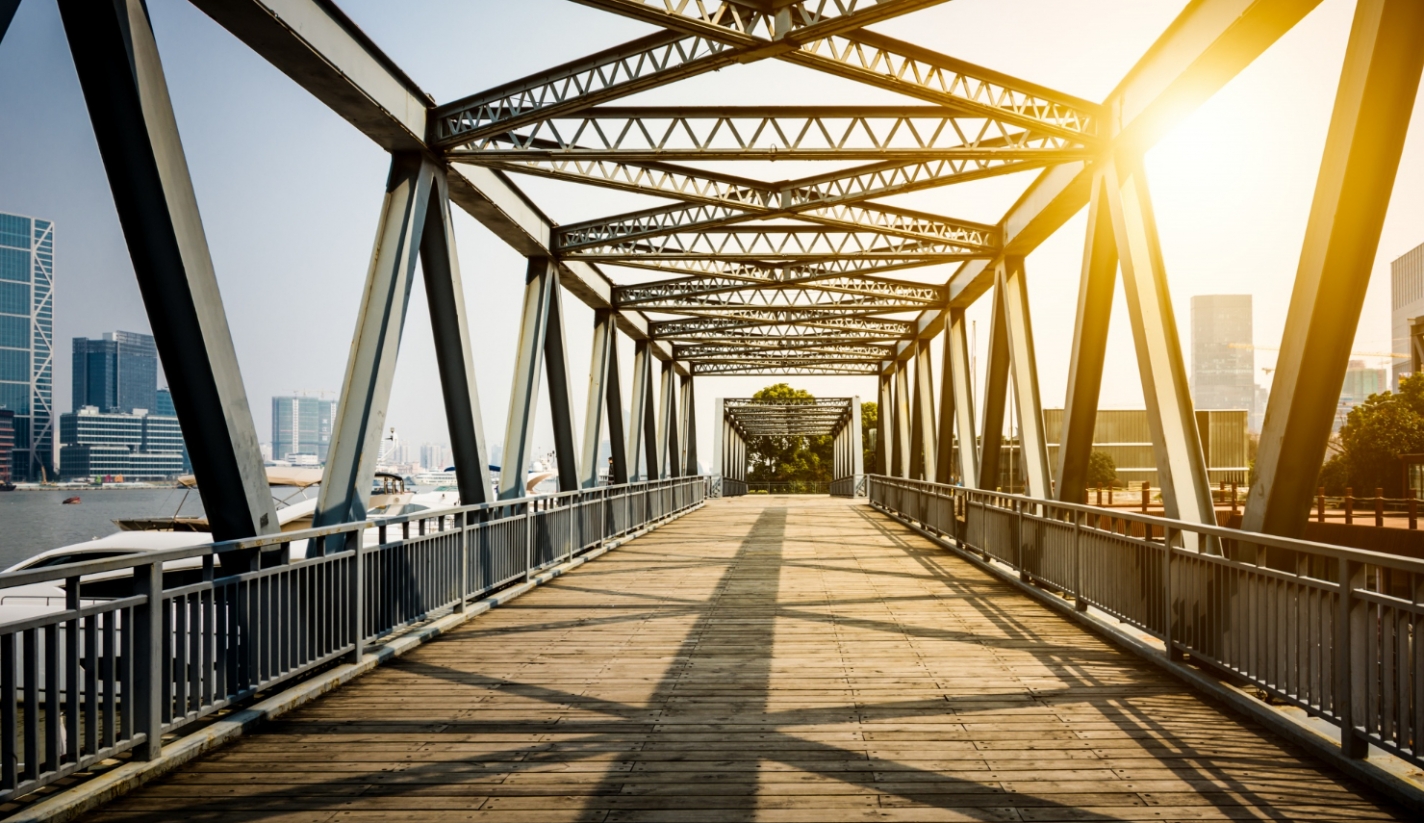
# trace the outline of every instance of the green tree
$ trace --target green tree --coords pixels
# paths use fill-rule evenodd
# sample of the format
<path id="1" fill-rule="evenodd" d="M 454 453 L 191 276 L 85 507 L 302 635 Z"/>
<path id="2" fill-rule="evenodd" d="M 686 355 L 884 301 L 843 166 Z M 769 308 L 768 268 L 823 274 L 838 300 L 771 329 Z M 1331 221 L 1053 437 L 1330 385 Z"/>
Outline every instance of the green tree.
<path id="1" fill-rule="evenodd" d="M 1115 461 L 1110 455 L 1102 451 L 1095 450 L 1090 454 L 1087 470 L 1087 485 L 1091 488 L 1098 488 L 1115 485 L 1117 478 Z"/>
<path id="2" fill-rule="evenodd" d="M 1387 497 L 1402 497 L 1404 491 L 1399 459 L 1401 455 L 1424 452 L 1424 373 L 1416 373 L 1402 381 L 1398 393 L 1386 392 L 1373 395 L 1351 410 L 1339 434 L 1340 452 L 1322 467 L 1319 482 L 1332 495 L 1342 494 L 1346 487 L 1352 487 L 1358 495 L 1371 495 L 1375 488 L 1383 488 Z"/>
<path id="3" fill-rule="evenodd" d="M 878 407 L 877 402 L 863 402 L 861 407 L 862 423 L 863 468 L 865 473 L 873 473 L 875 469 L 875 455 L 877 446 L 878 430 Z"/>
<path id="4" fill-rule="evenodd" d="M 825 482 L 833 479 L 833 438 L 829 436 L 765 436 L 751 439 L 747 446 L 749 464 L 748 479 L 757 482 L 777 482 L 798 481 Z M 793 388 L 784 382 L 763 388 L 752 396 L 754 400 L 772 403 L 793 403 L 814 401 L 814 397 L 807 391 Z"/>

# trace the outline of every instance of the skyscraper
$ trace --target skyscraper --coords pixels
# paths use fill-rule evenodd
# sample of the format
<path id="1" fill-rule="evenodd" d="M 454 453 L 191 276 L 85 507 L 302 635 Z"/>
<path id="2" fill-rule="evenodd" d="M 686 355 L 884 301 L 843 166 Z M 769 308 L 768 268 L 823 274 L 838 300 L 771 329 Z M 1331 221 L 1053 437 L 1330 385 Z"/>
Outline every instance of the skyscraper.
<path id="1" fill-rule="evenodd" d="M 76 411 L 85 406 L 93 406 L 105 412 L 130 413 L 138 409 L 156 412 L 158 357 L 153 337 L 138 333 L 120 331 L 104 334 L 101 339 L 73 338 L 72 408 Z"/>
<path id="2" fill-rule="evenodd" d="M 53 367 L 53 225 L 50 221 L 16 215 L 0 214 L 0 407 L 14 412 L 14 449 L 12 455 L 12 473 L 16 481 L 40 480 L 42 470 L 48 477 L 54 477 Z"/>
<path id="3" fill-rule="evenodd" d="M 1195 407 L 1203 410 L 1228 409 L 1254 410 L 1256 403 L 1255 373 L 1252 328 L 1252 295 L 1199 295 L 1191 298 L 1192 393 Z"/>
<path id="4" fill-rule="evenodd" d="M 285 396 L 272 398 L 272 457 L 277 460 L 285 460 L 289 454 L 314 454 L 319 462 L 325 462 L 330 442 L 334 415 L 335 401 L 299 396 Z"/>
<path id="5" fill-rule="evenodd" d="M 1404 356 L 1392 359 L 1392 389 L 1403 376 L 1418 371 L 1424 361 L 1424 243 L 1391 262 L 1392 353 Z"/>

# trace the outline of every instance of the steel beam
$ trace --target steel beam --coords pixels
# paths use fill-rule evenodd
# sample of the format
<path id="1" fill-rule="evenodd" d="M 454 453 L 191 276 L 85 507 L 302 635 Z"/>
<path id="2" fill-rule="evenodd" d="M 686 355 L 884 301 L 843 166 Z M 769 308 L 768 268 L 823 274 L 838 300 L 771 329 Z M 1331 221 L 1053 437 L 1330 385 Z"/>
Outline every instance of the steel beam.
<path id="1" fill-rule="evenodd" d="M 958 463 L 961 484 L 967 488 L 979 488 L 978 442 L 975 429 L 973 388 L 974 378 L 968 342 L 964 309 L 951 309 L 949 322 L 946 326 L 946 375 L 948 382 L 941 388 L 947 399 L 952 396 L 959 458 Z M 948 430 L 942 430 L 941 437 L 948 437 Z"/>
<path id="2" fill-rule="evenodd" d="M 579 449 L 574 433 L 575 426 L 572 412 L 573 399 L 566 341 L 566 334 L 562 305 L 562 290 L 559 284 L 559 268 L 553 265 L 551 272 L 553 285 L 548 294 L 549 305 L 543 352 L 546 382 L 549 395 L 560 491 L 575 491 L 580 488 Z"/>
<path id="3" fill-rule="evenodd" d="M 149 18 L 141 0 L 114 0 L 98 3 L 64 0 L 59 8 L 102 159 L 162 365 L 172 388 L 173 399 L 214 539 L 224 541 L 277 532 L 278 523 L 240 370 Z"/>
<path id="4" fill-rule="evenodd" d="M 1164 509 L 1167 517 L 1215 526 L 1216 521 L 1206 465 L 1197 426 L 1154 217 L 1146 175 L 1141 165 L 1123 165 L 1113 161 L 1104 166 L 1103 177 L 1124 284 L 1124 292 L 1134 335 L 1140 376 L 1146 403 Z"/>
<path id="5" fill-rule="evenodd" d="M 883 374 L 878 377 L 878 402 L 876 426 L 876 447 L 874 473 L 884 475 L 890 475 L 893 464 L 892 452 L 893 448 L 891 433 L 891 417 L 893 410 L 893 384 L 891 375 Z"/>
<path id="6" fill-rule="evenodd" d="M 1088 468 L 1092 452 L 1117 270 L 1117 250 L 1101 174 L 1095 180 L 1087 218 L 1087 229 L 1071 350 L 1064 412 L 1057 453 L 1056 496 L 1060 501 L 1077 504 L 1086 500 Z"/>
<path id="7" fill-rule="evenodd" d="M 649 474 L 664 479 L 677 476 L 680 472 L 680 463 L 678 454 L 677 413 L 676 405 L 677 391 L 673 369 L 669 363 L 663 363 L 661 367 L 661 371 L 658 412 L 657 449 L 657 470 Z"/>
<path id="8" fill-rule="evenodd" d="M 0 0 L 0 42 L 3 42 L 7 30 L 18 8 L 19 0 Z"/>
<path id="9" fill-rule="evenodd" d="M 501 466 L 500 499 L 517 499 L 525 496 L 525 476 L 532 457 L 533 430 L 539 394 L 539 379 L 548 331 L 550 299 L 557 284 L 555 263 L 548 258 L 536 257 L 528 260 L 519 339 L 510 398 Z"/>
<path id="10" fill-rule="evenodd" d="M 1004 422 L 1007 405 L 1011 356 L 1004 303 L 1006 296 L 1003 289 L 997 286 L 994 290 L 983 402 L 983 412 L 978 473 L 980 488 L 993 491 L 1000 487 L 1001 464 L 1004 442 Z"/>
<path id="11" fill-rule="evenodd" d="M 488 502 L 493 495 L 489 470 L 488 445 L 485 435 L 470 342 L 472 338 L 456 249 L 445 173 L 440 170 L 433 172 L 433 192 L 420 242 L 420 255 L 449 433 L 461 503 L 467 505 Z"/>
<path id="12" fill-rule="evenodd" d="M 894 446 L 892 453 L 892 475 L 899 477 L 909 478 L 912 463 L 911 450 L 912 439 L 908 372 L 910 365 L 907 361 L 896 362 L 894 374 L 895 383 L 893 432 Z"/>
<path id="13" fill-rule="evenodd" d="M 598 486 L 598 456 L 603 427 L 604 409 L 612 405 L 608 401 L 611 388 L 608 383 L 610 375 L 610 365 L 616 345 L 616 331 L 610 310 L 598 310 L 595 314 L 582 447 L 580 463 L 581 473 L 580 483 L 583 488 L 592 488 Z M 610 430 L 610 446 L 613 435 Z M 616 425 L 621 426 L 621 419 Z"/>
<path id="14" fill-rule="evenodd" d="M 931 340 L 922 339 L 917 342 L 915 362 L 915 387 L 912 410 L 910 478 L 934 481 L 936 474 L 936 461 L 937 455 L 935 421 L 935 401 L 932 375 Z"/>
<path id="15" fill-rule="evenodd" d="M 1257 464 L 1258 480 L 1251 487 L 1242 524 L 1247 530 L 1292 537 L 1303 535 L 1347 366 L 1424 65 L 1424 5 L 1414 0 L 1359 0 L 1352 26 L 1266 414 Z"/>
<path id="16" fill-rule="evenodd" d="M 378 229 L 352 341 L 313 521 L 313 527 L 363 521 L 366 516 L 413 279 L 433 190 L 433 177 L 440 171 L 420 154 L 402 152 L 393 155 Z M 325 549 L 319 541 L 311 541 L 309 552 L 318 554 Z"/>
<path id="17" fill-rule="evenodd" d="M 685 476 L 694 476 L 699 473 L 697 445 L 695 395 L 695 386 L 692 374 L 681 378 L 682 397 L 680 401 L 682 416 L 679 430 L 682 441 L 681 465 Z"/>
<path id="18" fill-rule="evenodd" d="M 651 392 L 651 358 L 648 341 L 635 341 L 633 380 L 627 456 L 627 466 L 631 479 L 651 479 L 656 477 L 657 463 L 656 439 Z M 640 470 L 640 458 L 646 467 Z"/>
<path id="19" fill-rule="evenodd" d="M 1004 296 L 1005 328 L 1007 332 L 1019 425 L 1020 454 L 1023 460 L 1028 494 L 1039 499 L 1051 499 L 1052 488 L 1039 387 L 1025 271 L 1023 257 L 1009 256 L 1001 263 L 997 274 Z"/>
<path id="20" fill-rule="evenodd" d="M 611 485 L 626 484 L 631 479 L 625 433 L 624 403 L 622 399 L 618 349 L 616 343 L 616 326 L 612 326 L 608 358 L 608 370 L 606 378 L 607 417 L 610 447 L 610 470 L 608 482 Z"/>

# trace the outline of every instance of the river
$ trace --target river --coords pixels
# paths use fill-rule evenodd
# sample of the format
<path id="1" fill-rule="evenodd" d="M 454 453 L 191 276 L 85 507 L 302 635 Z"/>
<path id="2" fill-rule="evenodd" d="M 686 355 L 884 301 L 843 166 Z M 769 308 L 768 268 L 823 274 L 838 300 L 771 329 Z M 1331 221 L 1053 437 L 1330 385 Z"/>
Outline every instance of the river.
<path id="1" fill-rule="evenodd" d="M 104 489 L 17 491 L 0 494 L 0 570 L 42 551 L 115 533 L 119 530 L 112 522 L 114 518 L 184 516 L 202 516 L 203 510 L 197 491 L 174 489 Z M 81 504 L 63 505 L 62 500 L 79 495 Z"/>

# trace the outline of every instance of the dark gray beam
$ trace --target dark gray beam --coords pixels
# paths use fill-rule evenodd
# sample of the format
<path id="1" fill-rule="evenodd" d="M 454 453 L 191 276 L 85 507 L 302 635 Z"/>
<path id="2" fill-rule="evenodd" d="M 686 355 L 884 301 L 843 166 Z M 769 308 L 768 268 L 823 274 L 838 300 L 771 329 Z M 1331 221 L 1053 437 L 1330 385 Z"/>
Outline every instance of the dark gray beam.
<path id="1" fill-rule="evenodd" d="M 979 488 L 992 491 L 999 487 L 1004 428 L 1011 361 L 1004 305 L 1005 296 L 999 287 L 994 292 L 983 395 L 982 423 L 980 427 L 981 441 L 978 465 Z"/>
<path id="2" fill-rule="evenodd" d="M 629 483 L 630 477 L 625 437 L 624 405 L 622 401 L 618 349 L 615 341 L 609 348 L 608 361 L 608 370 L 606 378 L 607 415 L 611 458 L 609 485 Z M 616 337 L 616 328 L 612 335 Z"/>
<path id="3" fill-rule="evenodd" d="M 547 258 L 535 257 L 528 260 L 527 273 L 520 328 L 501 465 L 500 499 L 517 499 L 525 496 L 525 476 L 532 456 L 533 432 L 539 392 L 539 375 L 546 346 L 551 294 L 557 286 L 555 262 Z"/>
<path id="4" fill-rule="evenodd" d="M 577 491 L 581 486 L 578 445 L 574 435 L 573 400 L 567 352 L 566 335 L 558 268 L 552 266 L 550 272 L 554 285 L 549 291 L 549 303 L 544 342 L 544 361 L 554 437 L 560 491 Z"/>
<path id="5" fill-rule="evenodd" d="M 3 42 L 7 30 L 18 8 L 20 0 L 0 0 L 0 42 Z"/>
<path id="6" fill-rule="evenodd" d="M 89 114 L 162 364 L 168 380 L 214 540 L 225 541 L 276 532 L 279 528 L 259 449 L 258 440 L 152 30 L 141 0 L 98 2 L 63 0 L 59 7 Z"/>

